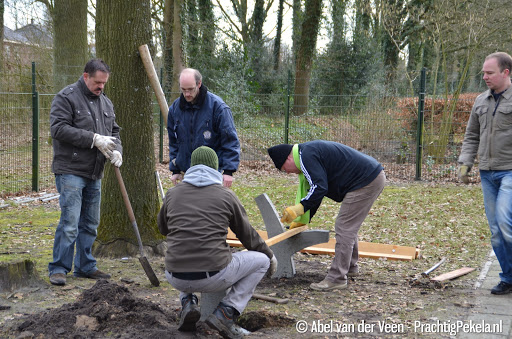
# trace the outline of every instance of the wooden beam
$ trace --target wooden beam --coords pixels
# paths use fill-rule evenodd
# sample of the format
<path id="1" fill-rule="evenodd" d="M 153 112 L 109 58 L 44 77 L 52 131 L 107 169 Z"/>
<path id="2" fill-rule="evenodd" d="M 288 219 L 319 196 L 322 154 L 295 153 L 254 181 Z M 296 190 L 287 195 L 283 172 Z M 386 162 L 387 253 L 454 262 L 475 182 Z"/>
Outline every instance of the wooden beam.
<path id="1" fill-rule="evenodd" d="M 306 230 L 309 226 L 305 225 L 288 230 L 280 234 L 266 240 L 265 241 L 266 243 L 269 247 L 280 242 L 293 236 Z"/>
<path id="2" fill-rule="evenodd" d="M 421 254 L 420 250 L 414 247 L 364 242 L 360 241 L 358 242 L 359 250 L 359 256 L 377 259 L 380 258 L 386 258 L 392 260 L 403 260 L 408 261 L 420 258 Z M 335 255 L 335 246 L 336 242 L 334 238 L 331 238 L 328 243 L 319 244 L 304 248 L 301 252 L 305 253 L 327 255 Z M 227 243 L 233 247 L 243 247 L 234 233 L 228 230 Z M 264 240 L 268 240 L 267 232 L 263 231 L 257 231 Z M 292 231 L 297 229 L 292 229 L 281 234 Z"/>
<path id="3" fill-rule="evenodd" d="M 291 229 L 271 238 L 265 240 L 265 242 L 269 247 L 280 242 L 293 236 L 306 230 L 309 227 L 306 225 L 304 226 L 298 227 Z M 240 245 L 241 248 L 243 246 L 239 240 L 236 240 Z M 227 239 L 228 245 L 229 243 L 235 241 Z"/>
<path id="4" fill-rule="evenodd" d="M 475 270 L 475 268 L 468 267 L 464 267 L 453 271 L 442 274 L 431 279 L 431 281 L 438 282 L 440 282 L 453 279 L 469 273 Z"/>

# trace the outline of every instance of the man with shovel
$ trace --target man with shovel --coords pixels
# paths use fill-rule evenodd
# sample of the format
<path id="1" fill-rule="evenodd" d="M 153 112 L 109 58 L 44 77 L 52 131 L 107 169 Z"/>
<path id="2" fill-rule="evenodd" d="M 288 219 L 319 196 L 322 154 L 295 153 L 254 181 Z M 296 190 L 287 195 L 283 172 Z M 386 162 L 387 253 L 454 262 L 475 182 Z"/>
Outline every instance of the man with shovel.
<path id="1" fill-rule="evenodd" d="M 168 190 L 157 219 L 160 232 L 167 237 L 167 251 L 165 257 L 166 277 L 170 284 L 179 291 L 182 308 L 178 329 L 182 331 L 194 331 L 201 314 L 198 307 L 198 300 L 194 292 L 218 292 L 230 289 L 213 313 L 208 316 L 206 323 L 226 338 L 237 338 L 243 336 L 245 331 L 236 325 L 236 318 L 242 313 L 252 296 L 256 286 L 267 272 L 271 276 L 277 268 L 277 261 L 269 247 L 250 224 L 244 208 L 234 193 L 222 185 L 222 174 L 218 172 L 218 158 L 214 150 L 206 146 L 202 146 L 192 151 L 190 167 L 185 174 L 182 182 Z M 226 241 L 229 226 L 248 251 L 241 251 L 232 254 L 229 246 Z"/>
<path id="2" fill-rule="evenodd" d="M 109 279 L 110 275 L 99 270 L 96 265 L 96 259 L 92 256 L 91 249 L 96 237 L 100 216 L 101 182 L 105 162 L 107 158 L 118 168 L 122 163 L 122 148 L 119 134 L 120 128 L 115 121 L 114 106 L 102 91 L 110 75 L 110 69 L 102 59 L 91 59 L 85 66 L 83 76 L 75 83 L 66 87 L 57 94 L 52 102 L 50 114 L 50 129 L 52 138 L 53 152 L 52 172 L 55 174 L 56 186 L 60 196 L 61 217 L 55 233 L 53 252 L 53 260 L 48 266 L 51 283 L 55 285 L 66 285 L 66 275 L 72 268 L 74 251 L 76 246 L 76 253 L 74 257 L 74 276 L 93 279 Z"/>

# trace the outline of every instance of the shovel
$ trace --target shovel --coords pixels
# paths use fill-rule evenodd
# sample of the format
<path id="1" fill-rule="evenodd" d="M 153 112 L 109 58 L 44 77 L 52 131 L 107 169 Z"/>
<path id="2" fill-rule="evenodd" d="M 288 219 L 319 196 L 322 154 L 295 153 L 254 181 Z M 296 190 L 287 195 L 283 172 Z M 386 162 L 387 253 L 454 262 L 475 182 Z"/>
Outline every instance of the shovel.
<path id="1" fill-rule="evenodd" d="M 114 166 L 115 172 L 121 191 L 126 208 L 135 233 L 137 238 L 140 252 L 139 260 L 142 266 L 152 285 L 159 286 L 160 283 L 158 279 L 145 256 L 143 246 L 131 204 L 129 200 L 127 192 L 122 178 L 121 173 L 118 167 Z"/>

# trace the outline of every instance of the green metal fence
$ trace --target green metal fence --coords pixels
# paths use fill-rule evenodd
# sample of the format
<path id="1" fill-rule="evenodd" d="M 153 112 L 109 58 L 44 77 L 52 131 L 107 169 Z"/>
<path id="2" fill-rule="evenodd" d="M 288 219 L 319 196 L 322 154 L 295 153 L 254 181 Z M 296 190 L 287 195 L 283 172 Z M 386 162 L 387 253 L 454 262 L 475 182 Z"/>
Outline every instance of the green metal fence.
<path id="1" fill-rule="evenodd" d="M 450 122 L 448 141 L 443 141 L 440 134 L 446 123 L 438 115 L 439 108 L 434 112 L 435 99 L 426 96 L 425 87 L 420 87 L 416 97 L 359 96 L 355 97 L 311 95 L 307 114 L 294 116 L 291 104 L 293 97 L 289 89 L 282 94 L 251 94 L 247 96 L 222 97 L 232 109 L 241 144 L 243 162 L 271 161 L 266 154 L 266 148 L 279 143 L 298 143 L 316 139 L 325 139 L 343 143 L 374 157 L 383 164 L 389 180 L 412 181 L 416 180 L 437 181 L 456 181 L 456 162 L 463 136 L 464 128 L 472 103 L 464 105 L 466 109 L 456 112 L 461 119 Z M 41 94 L 36 91 L 35 76 L 32 77 L 32 93 L 0 93 L 0 197 L 21 192 L 45 190 L 55 185 L 51 169 L 52 150 L 49 129 L 49 111 L 54 94 Z M 157 161 L 168 162 L 168 138 L 165 126 L 161 126 L 161 116 L 155 99 L 154 103 L 155 153 Z M 357 102 L 357 106 L 345 103 Z"/>

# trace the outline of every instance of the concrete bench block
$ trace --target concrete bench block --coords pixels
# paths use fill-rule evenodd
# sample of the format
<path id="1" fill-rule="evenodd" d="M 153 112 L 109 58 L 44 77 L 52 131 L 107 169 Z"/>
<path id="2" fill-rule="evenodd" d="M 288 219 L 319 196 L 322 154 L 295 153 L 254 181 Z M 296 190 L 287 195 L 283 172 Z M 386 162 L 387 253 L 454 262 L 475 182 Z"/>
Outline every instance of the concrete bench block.
<path id="1" fill-rule="evenodd" d="M 294 276 L 296 272 L 293 257 L 294 254 L 307 247 L 322 243 L 329 242 L 329 231 L 325 230 L 307 230 L 302 232 L 271 246 L 278 262 L 278 266 L 276 272 L 271 278 L 280 278 L 284 277 L 289 278 Z M 260 211 L 266 228 L 267 234 L 269 238 L 274 237 L 286 231 L 275 208 L 267 194 L 260 194 L 255 200 Z"/>

